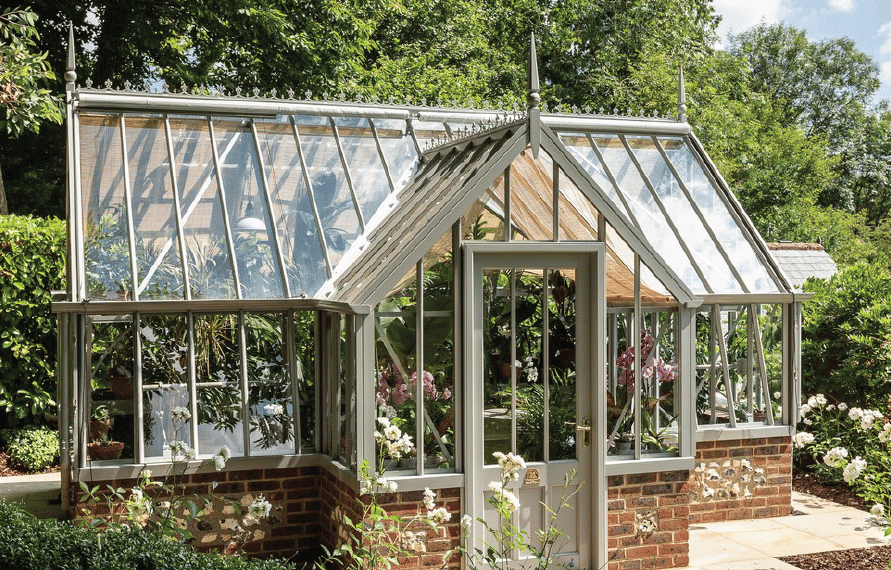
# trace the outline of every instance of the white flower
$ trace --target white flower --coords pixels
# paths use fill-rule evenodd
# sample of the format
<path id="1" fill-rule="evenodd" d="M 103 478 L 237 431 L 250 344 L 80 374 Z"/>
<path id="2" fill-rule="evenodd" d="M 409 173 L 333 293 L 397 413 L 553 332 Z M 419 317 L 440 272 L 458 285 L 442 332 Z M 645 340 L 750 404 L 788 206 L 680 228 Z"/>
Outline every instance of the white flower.
<path id="1" fill-rule="evenodd" d="M 428 516 L 430 520 L 437 524 L 443 524 L 451 519 L 451 513 L 447 509 L 443 507 L 439 507 L 428 512 Z"/>
<path id="2" fill-rule="evenodd" d="M 376 487 L 382 492 L 387 492 L 392 493 L 396 491 L 398 487 L 397 483 L 394 480 L 383 477 L 380 477 L 375 480 Z"/>
<path id="3" fill-rule="evenodd" d="M 510 491 L 503 489 L 500 495 L 500 498 L 507 507 L 510 512 L 514 512 L 519 509 L 520 505 L 519 499 L 515 494 Z"/>
<path id="4" fill-rule="evenodd" d="M 842 460 L 847 458 L 848 454 L 847 449 L 839 447 L 835 447 L 830 450 L 824 457 L 824 463 L 830 467 L 834 467 Z"/>
<path id="5" fill-rule="evenodd" d="M 256 517 L 261 518 L 268 516 L 271 510 L 272 505 L 267 501 L 263 495 L 261 495 L 249 505 L 248 510 L 250 514 Z"/>
<path id="6" fill-rule="evenodd" d="M 185 421 L 191 419 L 191 413 L 187 408 L 180 406 L 173 408 L 171 412 L 171 417 L 177 419 Z"/>
<path id="7" fill-rule="evenodd" d="M 836 406 L 832 404 L 830 404 L 826 406 L 826 410 L 829 411 L 834 410 Z"/>
<path id="8" fill-rule="evenodd" d="M 844 411 L 848 409 L 848 407 L 846 403 L 842 402 L 838 404 L 838 408 L 840 411 Z"/>
<path id="9" fill-rule="evenodd" d="M 466 514 L 462 517 L 461 522 L 461 526 L 465 531 L 469 531 L 473 523 L 473 518 L 469 515 Z"/>
<path id="10" fill-rule="evenodd" d="M 811 410 L 811 407 L 807 404 L 802 404 L 800 407 L 800 415 L 803 416 L 807 415 Z"/>
<path id="11" fill-rule="evenodd" d="M 428 488 L 425 488 L 423 496 L 423 502 L 425 507 L 428 511 L 432 511 L 435 507 L 434 502 L 436 497 L 436 493 L 435 493 Z"/>
<path id="12" fill-rule="evenodd" d="M 867 465 L 867 462 L 858 456 L 847 465 L 845 467 L 843 471 L 843 477 L 846 483 L 850 483 L 858 478 Z"/>
<path id="13" fill-rule="evenodd" d="M 183 453 L 184 457 L 188 460 L 194 460 L 196 457 L 196 453 L 194 449 L 188 446 L 184 446 Z"/>
<path id="14" fill-rule="evenodd" d="M 808 419 L 809 418 L 805 418 L 801 420 L 804 424 L 809 426 L 814 424 L 813 423 L 812 420 Z"/>
<path id="15" fill-rule="evenodd" d="M 855 407 L 850 409 L 848 416 L 852 421 L 859 421 L 863 416 L 863 410 L 857 407 Z"/>
<path id="16" fill-rule="evenodd" d="M 799 432 L 793 437 L 793 441 L 796 447 L 800 449 L 804 448 L 807 444 L 813 443 L 814 439 L 813 433 L 805 432 Z"/>
<path id="17" fill-rule="evenodd" d="M 827 400 L 823 394 L 822 394 L 817 393 L 815 397 L 817 404 L 821 406 L 826 405 L 827 401 Z"/>
<path id="18" fill-rule="evenodd" d="M 807 400 L 807 405 L 812 409 L 817 407 L 818 406 L 816 398 L 812 396 Z"/>
<path id="19" fill-rule="evenodd" d="M 231 456 L 231 452 L 229 448 L 226 445 L 222 446 L 218 454 L 220 456 L 225 460 L 228 461 Z"/>
<path id="20" fill-rule="evenodd" d="M 214 465 L 216 470 L 219 471 L 225 468 L 226 462 L 225 458 L 221 455 L 214 455 L 213 458 Z"/>
<path id="21" fill-rule="evenodd" d="M 504 488 L 501 482 L 497 481 L 490 481 L 488 484 L 488 489 L 493 492 L 500 493 L 503 489 Z"/>
<path id="22" fill-rule="evenodd" d="M 264 406 L 264 414 L 268 416 L 276 416 L 283 415 L 284 409 L 282 404 L 271 403 Z"/>
<path id="23" fill-rule="evenodd" d="M 883 505 L 877 503 L 872 506 L 870 511 L 873 516 L 880 517 L 884 516 L 885 509 Z"/>
<path id="24" fill-rule="evenodd" d="M 781 392 L 777 391 L 779 392 L 774 392 L 773 397 L 778 400 L 780 399 L 782 395 Z"/>
<path id="25" fill-rule="evenodd" d="M 385 437 L 390 440 L 393 441 L 397 440 L 401 438 L 402 434 L 401 430 L 395 425 L 391 425 L 386 427 L 383 432 Z"/>
<path id="26" fill-rule="evenodd" d="M 147 468 L 143 468 L 145 469 L 142 469 L 139 475 L 142 478 L 149 479 L 153 476 L 153 472 L 149 469 Z"/>
<path id="27" fill-rule="evenodd" d="M 390 420 L 386 417 L 379 417 L 378 416 L 377 421 L 381 428 L 386 428 L 390 426 Z"/>
<path id="28" fill-rule="evenodd" d="M 884 443 L 888 443 L 891 439 L 891 423 L 885 423 L 882 431 L 878 434 L 878 438 L 880 442 Z"/>
<path id="29" fill-rule="evenodd" d="M 131 489 L 131 500 L 138 502 L 142 501 L 144 497 L 142 488 L 136 488 Z"/>

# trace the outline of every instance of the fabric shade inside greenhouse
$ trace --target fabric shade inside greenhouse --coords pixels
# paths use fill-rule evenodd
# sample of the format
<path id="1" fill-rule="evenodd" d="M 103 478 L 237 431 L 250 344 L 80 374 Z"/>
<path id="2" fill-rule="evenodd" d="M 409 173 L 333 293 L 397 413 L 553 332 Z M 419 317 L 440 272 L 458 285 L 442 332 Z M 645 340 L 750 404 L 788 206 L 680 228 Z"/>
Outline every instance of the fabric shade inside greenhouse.
<path id="1" fill-rule="evenodd" d="M 253 299 L 301 298 L 358 303 L 378 302 L 412 267 L 411 253 L 419 248 L 433 249 L 454 220 L 462 219 L 465 233 L 474 225 L 484 239 L 544 241 L 606 241 L 608 303 L 619 305 L 634 303 L 634 259 L 645 242 L 651 257 L 641 259 L 641 296 L 646 305 L 676 304 L 678 286 L 694 295 L 787 292 L 788 288 L 761 241 L 692 134 L 659 133 L 642 127 L 644 120 L 626 119 L 627 133 L 619 132 L 616 118 L 580 117 L 567 129 L 559 116 L 542 116 L 542 135 L 551 146 L 536 155 L 528 147 L 528 122 L 523 117 L 486 130 L 475 127 L 487 114 L 453 109 L 447 117 L 369 105 L 319 108 L 318 113 L 281 113 L 262 117 L 183 113 L 106 112 L 87 108 L 79 111 L 79 160 L 85 269 L 84 297 L 93 300 Z M 456 141 L 450 145 L 432 144 L 443 139 Z"/>

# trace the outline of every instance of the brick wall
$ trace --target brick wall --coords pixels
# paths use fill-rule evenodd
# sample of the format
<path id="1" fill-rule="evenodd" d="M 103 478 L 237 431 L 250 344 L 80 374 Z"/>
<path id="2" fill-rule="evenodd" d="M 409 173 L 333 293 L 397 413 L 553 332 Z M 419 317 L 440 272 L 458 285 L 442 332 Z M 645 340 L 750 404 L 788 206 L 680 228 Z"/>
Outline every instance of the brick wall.
<path id="1" fill-rule="evenodd" d="M 197 521 L 184 517 L 183 522 L 195 538 L 194 545 L 203 550 L 223 550 L 228 546 L 254 556 L 294 557 L 295 561 L 311 561 L 317 556 L 321 531 L 320 520 L 321 501 L 318 494 L 320 469 L 315 467 L 265 469 L 204 473 L 186 475 L 182 481 L 186 486 L 183 494 L 209 496 L 213 482 L 218 483 L 213 492 L 215 499 L 208 514 Z M 98 516 L 109 516 L 109 507 L 104 498 L 92 506 L 80 501 L 85 494 L 78 488 L 75 495 L 76 517 L 84 517 L 83 508 Z M 262 494 L 273 506 L 269 516 L 262 519 L 251 517 L 245 508 Z M 127 497 L 137 480 L 99 481 L 100 490 L 104 490 L 106 484 L 125 489 Z M 229 501 L 240 504 L 240 509 L 235 508 Z M 164 496 L 156 496 L 156 501 L 163 501 Z"/>
<path id="2" fill-rule="evenodd" d="M 783 516 L 791 514 L 791 437 L 774 437 L 719 441 L 703 441 L 697 443 L 697 467 L 691 472 L 689 489 L 690 501 L 690 523 L 696 523 Z"/>
<path id="3" fill-rule="evenodd" d="M 452 519 L 435 531 L 423 524 L 416 524 L 407 530 L 420 535 L 413 543 L 420 551 L 416 555 L 400 558 L 397 568 L 401 570 L 437 570 L 442 568 L 455 569 L 460 568 L 460 556 L 454 555 L 444 564 L 442 555 L 460 545 L 460 489 L 433 490 L 437 493 L 436 506 L 445 506 L 452 515 Z M 343 515 L 349 516 L 352 521 L 357 521 L 361 515 L 357 494 L 347 485 L 326 471 L 322 471 L 320 491 L 322 506 L 321 516 L 322 526 L 322 541 L 331 549 L 350 535 L 339 517 Z M 389 514 L 409 519 L 418 513 L 427 511 L 423 505 L 423 491 L 397 492 L 380 496 L 378 503 Z"/>
<path id="4" fill-rule="evenodd" d="M 688 500 L 689 472 L 681 471 L 614 476 L 608 480 L 608 570 L 634 570 L 648 568 L 658 569 L 688 566 Z"/>

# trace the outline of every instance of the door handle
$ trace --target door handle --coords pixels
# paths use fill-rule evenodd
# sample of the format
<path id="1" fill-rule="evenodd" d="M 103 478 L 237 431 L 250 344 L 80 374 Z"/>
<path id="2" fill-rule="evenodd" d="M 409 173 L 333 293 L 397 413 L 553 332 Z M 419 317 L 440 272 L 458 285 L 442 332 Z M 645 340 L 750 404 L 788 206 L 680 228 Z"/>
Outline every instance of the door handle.
<path id="1" fill-rule="evenodd" d="M 588 448 L 590 444 L 590 439 L 589 434 L 591 430 L 590 419 L 586 417 L 580 425 L 575 422 L 565 422 L 564 421 L 565 425 L 575 426 L 576 432 L 581 432 L 584 434 L 583 439 L 583 447 Z"/>

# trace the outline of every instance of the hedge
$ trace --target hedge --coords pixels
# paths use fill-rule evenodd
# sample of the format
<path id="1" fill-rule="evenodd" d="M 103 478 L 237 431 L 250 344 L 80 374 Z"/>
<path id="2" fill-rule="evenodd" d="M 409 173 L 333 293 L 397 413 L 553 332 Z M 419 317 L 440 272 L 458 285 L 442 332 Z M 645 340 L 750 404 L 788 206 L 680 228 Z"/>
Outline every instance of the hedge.
<path id="1" fill-rule="evenodd" d="M 56 358 L 56 320 L 50 309 L 52 289 L 64 289 L 66 241 L 65 223 L 59 220 L 10 215 L 0 217 L 0 417 L 0 428 L 43 423 L 43 413 L 55 407 L 56 382 L 55 378 Z"/>
<path id="2" fill-rule="evenodd" d="M 271 559 L 248 559 L 241 556 L 226 556 L 215 553 L 201 553 L 184 544 L 156 536 L 138 529 L 102 532 L 79 528 L 66 521 L 39 520 L 17 506 L 0 499 L 0 567 L 19 570 L 275 570 L 293 570 L 294 566 L 286 561 Z"/>

